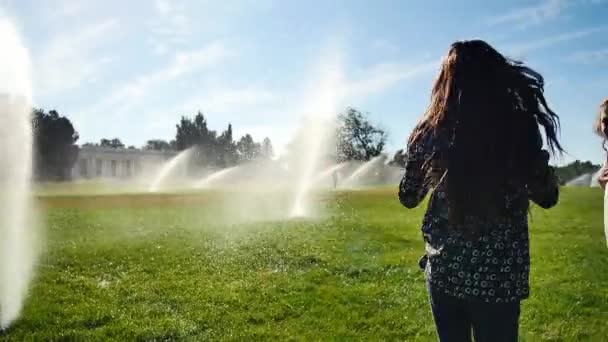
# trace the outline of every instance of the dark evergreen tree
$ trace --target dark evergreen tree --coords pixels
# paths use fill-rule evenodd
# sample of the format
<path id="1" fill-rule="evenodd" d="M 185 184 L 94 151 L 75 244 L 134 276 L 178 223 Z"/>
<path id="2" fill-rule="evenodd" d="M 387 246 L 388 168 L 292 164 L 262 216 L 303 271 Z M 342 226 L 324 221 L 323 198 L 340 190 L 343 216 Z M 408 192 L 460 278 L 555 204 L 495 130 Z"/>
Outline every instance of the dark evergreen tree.
<path id="1" fill-rule="evenodd" d="M 218 165 L 221 167 L 227 167 L 234 166 L 238 161 L 237 148 L 233 138 L 232 124 L 229 124 L 227 129 L 218 137 Z"/>
<path id="2" fill-rule="evenodd" d="M 47 113 L 42 109 L 33 109 L 33 121 L 35 152 L 35 168 L 34 172 L 37 178 L 43 180 L 66 180 L 71 178 L 71 170 L 78 157 L 78 148 L 75 144 L 79 138 L 78 134 L 70 120 L 66 117 L 60 115 L 56 110 L 52 110 Z"/>

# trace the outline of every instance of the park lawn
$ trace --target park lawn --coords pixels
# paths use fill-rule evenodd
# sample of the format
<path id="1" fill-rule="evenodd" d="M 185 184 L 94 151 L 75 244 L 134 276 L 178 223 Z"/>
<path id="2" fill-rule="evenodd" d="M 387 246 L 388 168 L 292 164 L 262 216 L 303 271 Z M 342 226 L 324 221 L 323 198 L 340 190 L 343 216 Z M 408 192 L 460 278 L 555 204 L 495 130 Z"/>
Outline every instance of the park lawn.
<path id="1" fill-rule="evenodd" d="M 423 250 L 419 227 L 424 208 L 409 210 L 402 208 L 396 198 L 396 188 L 328 193 L 320 198 L 322 204 L 321 218 L 285 220 L 270 218 L 251 223 L 237 216 L 234 220 L 226 208 L 226 195 L 216 193 L 197 194 L 73 196 L 41 196 L 38 201 L 44 209 L 45 243 L 22 317 L 11 328 L 0 335 L 4 340 L 136 340 L 147 341 L 192 340 L 436 340 L 422 275 L 416 262 Z M 608 333 L 608 252 L 603 234 L 602 193 L 596 189 L 563 189 L 560 205 L 549 211 L 533 209 L 530 229 L 532 251 L 531 298 L 524 302 L 521 321 L 522 340 L 606 340 Z"/>

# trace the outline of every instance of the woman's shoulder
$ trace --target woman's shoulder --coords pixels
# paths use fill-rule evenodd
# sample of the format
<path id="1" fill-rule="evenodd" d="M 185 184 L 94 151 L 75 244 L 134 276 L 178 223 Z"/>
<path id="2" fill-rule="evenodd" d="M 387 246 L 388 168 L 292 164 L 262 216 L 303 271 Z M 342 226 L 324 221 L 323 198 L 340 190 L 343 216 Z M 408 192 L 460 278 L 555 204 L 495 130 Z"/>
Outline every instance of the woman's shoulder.
<path id="1" fill-rule="evenodd" d="M 408 144 L 408 149 L 427 149 L 432 148 L 440 143 L 443 139 L 442 134 L 438 134 L 432 130 L 415 130 L 410 137 Z"/>
<path id="2" fill-rule="evenodd" d="M 417 136 L 413 139 L 408 142 L 407 151 L 408 156 L 423 155 L 431 153 L 434 149 L 434 144 L 435 144 L 433 136 L 427 132 L 422 132 Z"/>

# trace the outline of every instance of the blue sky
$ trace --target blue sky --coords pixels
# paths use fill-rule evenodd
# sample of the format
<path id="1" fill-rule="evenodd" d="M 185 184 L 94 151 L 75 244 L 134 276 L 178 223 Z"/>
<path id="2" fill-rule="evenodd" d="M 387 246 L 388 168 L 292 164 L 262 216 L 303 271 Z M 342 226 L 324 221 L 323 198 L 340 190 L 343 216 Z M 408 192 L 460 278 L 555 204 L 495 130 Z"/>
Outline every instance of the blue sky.
<path id="1" fill-rule="evenodd" d="M 591 124 L 599 103 L 608 93 L 608 0 L 458 1 L 362 1 L 195 0 L 103 1 L 56 0 L 44 1 L 0 0 L 0 11 L 14 20 L 32 56 L 35 105 L 48 109 L 54 108 L 71 118 L 81 135 L 81 143 L 98 140 L 103 137 L 120 137 L 126 144 L 141 145 L 149 138 L 171 139 L 175 133 L 175 124 L 181 115 L 192 115 L 199 109 L 205 113 L 212 128 L 221 130 L 231 121 L 238 135 L 250 131 L 258 141 L 268 135 L 280 149 L 297 128 L 303 88 L 315 84 L 314 71 L 330 50 L 339 53 L 345 82 L 351 90 L 343 103 L 371 113 L 371 117 L 390 132 L 389 151 L 400 148 L 428 103 L 430 88 L 441 58 L 453 40 L 480 38 L 488 41 L 505 54 L 522 60 L 545 76 L 547 100 L 562 119 L 562 139 L 569 154 L 561 162 L 577 159 L 604 160 L 599 139 L 591 134 Z"/>

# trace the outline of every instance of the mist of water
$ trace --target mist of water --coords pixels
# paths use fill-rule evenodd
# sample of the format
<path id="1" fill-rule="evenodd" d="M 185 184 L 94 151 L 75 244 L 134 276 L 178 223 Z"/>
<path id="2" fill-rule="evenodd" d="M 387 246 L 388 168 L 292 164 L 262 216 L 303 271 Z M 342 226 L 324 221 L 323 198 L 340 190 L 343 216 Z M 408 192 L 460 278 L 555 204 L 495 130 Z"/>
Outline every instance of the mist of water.
<path id="1" fill-rule="evenodd" d="M 356 187 L 361 185 L 365 178 L 369 176 L 371 172 L 379 169 L 383 169 L 385 161 L 387 157 L 384 154 L 379 156 L 375 157 L 366 162 L 358 168 L 343 182 L 342 186 L 347 188 L 351 188 Z"/>
<path id="2" fill-rule="evenodd" d="M 188 161 L 193 152 L 192 148 L 183 151 L 165 163 L 161 168 L 158 173 L 155 177 L 149 188 L 149 192 L 157 192 L 161 190 L 166 184 L 169 179 L 174 176 L 178 169 L 182 168 L 185 170 Z"/>
<path id="3" fill-rule="evenodd" d="M 317 175 L 314 182 L 317 183 L 321 182 L 332 176 L 336 173 L 346 168 L 349 164 L 348 162 L 344 162 L 342 163 L 336 164 L 329 167 Z"/>
<path id="4" fill-rule="evenodd" d="M 195 184 L 195 188 L 202 189 L 208 187 L 217 182 L 221 182 L 224 178 L 234 173 L 242 167 L 240 166 L 236 166 L 234 167 L 226 168 L 213 173 L 205 177 Z"/>
<path id="5" fill-rule="evenodd" d="M 335 51 L 331 51 L 324 60 L 318 72 L 321 77 L 319 81 L 315 82 L 305 101 L 306 105 L 301 129 L 294 143 L 298 156 L 298 161 L 295 166 L 297 171 L 294 201 L 291 211 L 291 217 L 307 216 L 311 214 L 311 191 L 314 185 L 317 171 L 321 162 L 331 150 L 335 119 L 339 110 L 339 106 L 345 95 L 341 58 Z"/>
<path id="6" fill-rule="evenodd" d="M 593 185 L 593 180 L 594 174 L 592 173 L 588 173 L 579 176 L 574 179 L 569 181 L 565 184 L 566 186 L 579 187 L 589 187 Z"/>
<path id="7" fill-rule="evenodd" d="M 15 27 L 9 19 L 0 17 L 0 44 L 3 50 L 0 56 L 0 114 L 3 121 L 0 127 L 0 305 L 0 325 L 2 329 L 9 327 L 19 316 L 33 272 L 35 257 L 35 250 L 33 242 L 32 210 L 31 205 L 32 139 L 31 114 L 31 89 L 28 52 L 22 44 Z"/>
<path id="8" fill-rule="evenodd" d="M 388 184 L 398 184 L 402 178 L 404 174 L 405 170 L 403 168 L 395 166 L 392 166 L 388 165 L 390 166 L 385 166 L 385 179 Z"/>
<path id="9" fill-rule="evenodd" d="M 594 173 L 591 179 L 591 187 L 600 187 L 599 178 L 599 177 L 601 174 L 602 169 L 601 169 Z"/>

